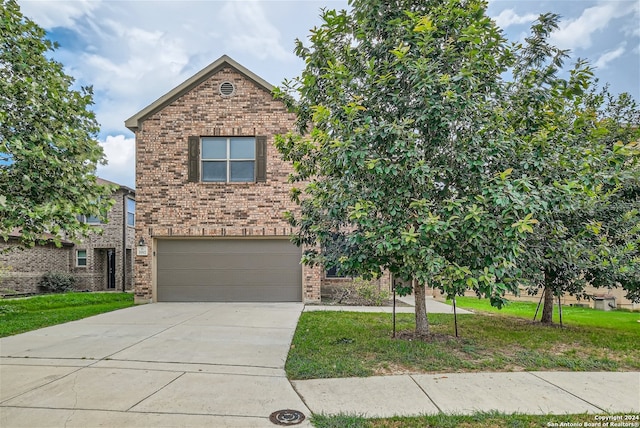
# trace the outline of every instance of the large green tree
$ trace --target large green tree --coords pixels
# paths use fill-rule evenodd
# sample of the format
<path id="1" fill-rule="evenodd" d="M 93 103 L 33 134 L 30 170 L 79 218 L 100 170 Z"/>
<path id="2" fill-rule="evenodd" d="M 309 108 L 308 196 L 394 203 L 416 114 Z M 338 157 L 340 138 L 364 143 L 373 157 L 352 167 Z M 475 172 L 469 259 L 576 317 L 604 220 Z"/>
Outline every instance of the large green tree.
<path id="1" fill-rule="evenodd" d="M 606 204 L 601 205 L 598 215 L 601 232 L 597 235 L 605 245 L 594 257 L 597 263 L 588 269 L 584 276 L 589 283 L 597 287 L 622 287 L 626 292 L 626 297 L 635 302 L 640 302 L 640 171 L 640 107 L 635 100 L 627 94 L 616 96 L 611 95 L 606 87 L 602 91 L 592 94 L 593 104 L 601 107 L 597 111 L 599 136 L 611 150 L 623 151 L 628 157 L 627 161 L 622 165 L 628 177 L 618 184 L 617 190 Z"/>
<path id="2" fill-rule="evenodd" d="M 412 280 L 416 299 L 416 329 L 419 334 L 429 331 L 423 295 L 425 284 L 436 286 L 451 296 L 471 288 L 500 307 L 507 291 L 518 293 L 520 284 L 545 289 L 548 299 L 543 320 L 549 322 L 554 297 L 563 293 L 582 294 L 587 279 L 596 285 L 619 283 L 637 294 L 637 148 L 632 137 L 635 123 L 628 114 L 615 122 L 607 119 L 607 110 L 633 112 L 633 106 L 592 95 L 595 84 L 590 67 L 580 60 L 566 78 L 560 75 L 567 53 L 548 44 L 548 36 L 557 26 L 557 15 L 542 15 L 524 44 L 508 44 L 486 13 L 485 1 L 351 0 L 351 11 L 323 11 L 323 24 L 311 32 L 309 47 L 298 41 L 296 52 L 306 63 L 302 75 L 275 93 L 298 115 L 298 131 L 277 139 L 278 150 L 295 166 L 291 180 L 301 185 L 292 193 L 301 210 L 290 214 L 290 222 L 299 228 L 294 241 L 308 247 L 303 262 L 338 268 L 344 273 L 374 276 L 386 268 L 399 277 Z"/>
<path id="3" fill-rule="evenodd" d="M 296 243 L 309 246 L 302 261 L 327 267 L 335 266 L 344 273 L 376 277 L 386 268 L 398 277 L 412 281 L 416 302 L 416 333 L 428 333 L 424 285 L 438 286 L 450 295 L 460 294 L 469 287 L 500 306 L 505 292 L 516 290 L 517 260 L 523 238 L 536 222 L 528 195 L 532 186 L 526 177 L 514 180 L 501 160 L 505 151 L 513 151 L 514 141 L 505 138 L 496 102 L 502 86 L 501 75 L 512 62 L 512 55 L 500 31 L 486 13 L 486 2 L 477 0 L 461 1 L 351 0 L 351 11 L 323 11 L 323 25 L 312 30 L 309 47 L 298 41 L 296 52 L 307 64 L 300 78 L 285 83 L 277 93 L 298 116 L 298 131 L 277 139 L 278 150 L 295 165 L 292 180 L 301 184 L 292 195 L 300 206 L 299 212 L 290 214 L 291 223 L 298 227 Z"/>
<path id="4" fill-rule="evenodd" d="M 557 28 L 558 16 L 547 13 L 538 19 L 524 43 L 515 47 L 516 62 L 512 70 L 512 78 L 506 85 L 503 110 L 507 126 L 517 144 L 504 160 L 513 170 L 512 175 L 533 180 L 540 209 L 534 213 L 538 223 L 533 234 L 528 235 L 525 252 L 517 264 L 522 268 L 521 280 L 533 294 L 543 289 L 544 303 L 541 322 L 551 324 L 554 299 L 566 293 L 586 298 L 585 285 L 633 287 L 637 282 L 638 207 L 637 203 L 638 163 L 638 115 L 634 101 L 624 94 L 619 99 L 597 90 L 592 71 L 586 62 L 579 60 L 564 78 L 562 66 L 569 54 L 547 43 L 549 34 Z"/>
<path id="5" fill-rule="evenodd" d="M 111 188 L 97 184 L 95 173 L 97 164 L 105 161 L 103 152 L 95 137 L 99 129 L 94 114 L 88 109 L 92 103 L 92 88 L 73 89 L 73 79 L 64 72 L 62 64 L 50 59 L 50 53 L 56 46 L 46 38 L 45 31 L 23 15 L 14 0 L 0 0 L 0 236 L 6 239 L 11 232 L 19 231 L 22 245 L 30 246 L 50 233 L 58 243 L 62 237 L 73 238 L 89 231 L 89 227 L 77 219 L 78 215 L 101 215 L 109 206 Z"/>

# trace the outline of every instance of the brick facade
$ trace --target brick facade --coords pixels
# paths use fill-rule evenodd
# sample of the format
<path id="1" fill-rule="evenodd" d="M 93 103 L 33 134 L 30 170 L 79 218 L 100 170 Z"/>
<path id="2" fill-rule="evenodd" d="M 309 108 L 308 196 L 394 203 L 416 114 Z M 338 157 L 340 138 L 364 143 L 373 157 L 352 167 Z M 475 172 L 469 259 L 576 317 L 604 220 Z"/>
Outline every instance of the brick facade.
<path id="1" fill-rule="evenodd" d="M 289 237 L 293 231 L 283 216 L 284 211 L 295 211 L 298 207 L 289 199 L 292 186 L 287 179 L 293 167 L 282 160 L 273 144 L 275 135 L 286 133 L 294 127 L 295 116 L 289 113 L 281 102 L 273 99 L 270 89 L 258 78 L 231 61 L 221 60 L 211 66 L 206 76 L 157 109 L 139 117 L 132 127 L 131 119 L 125 123 L 136 133 L 136 177 L 137 209 L 136 242 L 143 238 L 148 247 L 148 256 L 135 256 L 135 285 L 136 301 L 142 303 L 154 300 L 154 273 L 155 239 L 169 237 Z M 189 136 L 246 136 L 250 137 L 267 136 L 266 162 L 266 182 L 240 183 L 188 182 L 188 140 Z M 303 266 L 303 301 L 316 301 L 320 300 L 321 269 Z M 236 89 L 232 96 L 222 96 L 218 88 L 222 82 L 232 82 Z"/>
<path id="2" fill-rule="evenodd" d="M 58 272 L 71 273 L 77 280 L 77 289 L 94 291 L 109 290 L 131 290 L 133 281 L 132 252 L 134 246 L 135 232 L 134 227 L 126 225 L 127 212 L 126 203 L 127 198 L 135 199 L 134 190 L 121 186 L 113 194 L 115 204 L 107 214 L 108 223 L 96 225 L 103 232 L 92 234 L 77 243 L 65 242 L 61 248 L 52 244 L 38 245 L 30 249 L 2 252 L 3 249 L 16 246 L 16 241 L 11 239 L 7 242 L 0 241 L 0 263 L 10 269 L 0 283 L 0 294 L 23 293 L 34 293 L 38 291 L 37 284 L 46 272 Z M 78 250 L 86 250 L 87 260 L 86 266 L 78 268 L 76 254 Z M 111 274 L 108 268 L 108 255 L 112 251 L 116 268 Z M 98 179 L 104 183 L 111 183 Z"/>
<path id="3" fill-rule="evenodd" d="M 48 272 L 69 272 L 73 259 L 73 245 L 66 242 L 60 249 L 53 244 L 39 245 L 29 249 L 21 250 L 16 248 L 16 241 L 10 238 L 8 242 L 0 241 L 0 265 L 9 268 L 5 276 L 0 279 L 0 294 L 27 293 L 36 293 L 38 283 L 44 274 Z"/>

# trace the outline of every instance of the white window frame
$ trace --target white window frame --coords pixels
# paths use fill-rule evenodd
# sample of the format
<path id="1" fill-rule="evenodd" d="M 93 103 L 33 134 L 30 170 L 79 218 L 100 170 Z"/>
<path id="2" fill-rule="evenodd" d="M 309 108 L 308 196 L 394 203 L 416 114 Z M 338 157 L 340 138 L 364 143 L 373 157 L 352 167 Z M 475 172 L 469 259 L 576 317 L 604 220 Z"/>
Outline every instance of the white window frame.
<path id="1" fill-rule="evenodd" d="M 78 218 L 79 221 L 90 225 L 98 225 L 102 224 L 102 223 L 99 217 L 97 216 L 79 215 Z"/>
<path id="2" fill-rule="evenodd" d="M 82 268 L 86 268 L 88 264 L 88 253 L 86 249 L 76 249 L 75 256 L 76 254 L 76 267 Z M 84 252 L 84 257 L 80 257 L 79 254 L 80 252 Z M 84 265 L 80 265 L 80 260 L 84 260 Z"/>
<path id="3" fill-rule="evenodd" d="M 256 140 L 256 136 L 236 136 L 232 137 L 200 137 L 200 154 L 204 153 L 204 149 L 203 145 L 206 138 L 213 138 L 226 139 L 226 158 L 204 158 L 201 154 L 200 165 L 200 181 L 207 183 L 254 183 L 256 179 L 256 162 L 257 162 L 255 150 Z M 254 154 L 253 158 L 237 158 L 231 159 L 231 140 L 234 138 L 252 138 L 254 145 Z M 253 162 L 253 176 L 252 180 L 246 181 L 231 181 L 231 162 L 248 162 Z M 226 177 L 225 181 L 205 180 L 203 179 L 204 167 L 204 162 L 224 162 L 226 163 Z"/>

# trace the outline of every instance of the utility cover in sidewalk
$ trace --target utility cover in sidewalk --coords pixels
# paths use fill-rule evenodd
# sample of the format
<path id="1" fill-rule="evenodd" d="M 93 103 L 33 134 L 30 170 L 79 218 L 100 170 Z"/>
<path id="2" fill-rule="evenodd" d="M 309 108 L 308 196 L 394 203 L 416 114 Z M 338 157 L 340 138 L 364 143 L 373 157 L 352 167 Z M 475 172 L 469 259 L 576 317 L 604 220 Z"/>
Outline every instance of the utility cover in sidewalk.
<path id="1" fill-rule="evenodd" d="M 301 423 L 306 419 L 303 413 L 299 411 L 288 409 L 285 410 L 280 410 L 272 413 L 269 417 L 271 422 L 277 425 L 296 425 Z"/>

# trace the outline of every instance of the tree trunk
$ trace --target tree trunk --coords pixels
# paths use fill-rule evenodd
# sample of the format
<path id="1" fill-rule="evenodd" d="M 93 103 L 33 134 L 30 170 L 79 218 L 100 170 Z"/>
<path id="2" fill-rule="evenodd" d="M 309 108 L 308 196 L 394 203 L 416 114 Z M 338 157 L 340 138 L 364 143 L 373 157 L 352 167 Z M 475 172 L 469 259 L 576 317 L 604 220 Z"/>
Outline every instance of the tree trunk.
<path id="1" fill-rule="evenodd" d="M 429 324 L 427 316 L 426 305 L 426 295 L 425 297 L 426 288 L 424 284 L 419 284 L 414 278 L 413 283 L 413 288 L 415 303 L 415 335 L 425 335 L 429 334 Z"/>
<path id="2" fill-rule="evenodd" d="M 541 319 L 541 323 L 546 324 L 552 324 L 553 322 L 552 318 L 553 314 L 554 299 L 553 286 L 552 286 L 554 279 L 552 275 L 549 271 L 545 271 L 545 279 L 544 297 L 543 310 Z"/>

